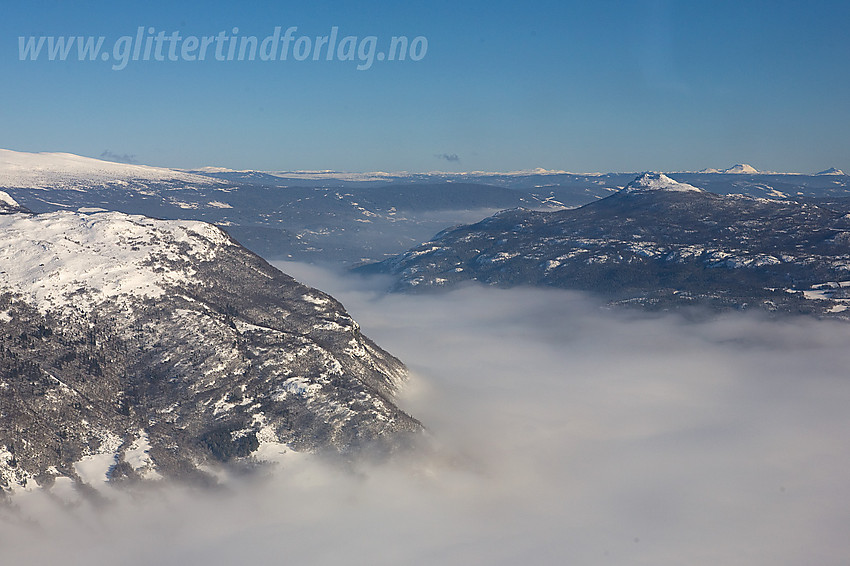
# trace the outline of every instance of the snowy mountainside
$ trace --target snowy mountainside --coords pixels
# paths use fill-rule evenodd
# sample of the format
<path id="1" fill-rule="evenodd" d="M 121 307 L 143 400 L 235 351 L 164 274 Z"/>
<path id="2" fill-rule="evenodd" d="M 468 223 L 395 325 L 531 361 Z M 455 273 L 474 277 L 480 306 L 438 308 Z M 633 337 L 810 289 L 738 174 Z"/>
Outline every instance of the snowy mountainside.
<path id="1" fill-rule="evenodd" d="M 0 149 L 0 187 L 37 189 L 50 188 L 77 189 L 80 185 L 87 186 L 107 185 L 115 187 L 127 187 L 135 183 L 150 182 L 178 182 L 182 184 L 216 185 L 221 183 L 206 177 L 165 168 L 113 162 L 66 153 L 31 153 Z"/>
<path id="2" fill-rule="evenodd" d="M 840 169 L 833 167 L 824 170 L 819 172 L 814 175 L 828 175 L 845 176 L 846 174 Z"/>
<path id="3" fill-rule="evenodd" d="M 674 180 L 662 173 L 644 173 L 631 182 L 624 188 L 625 192 L 633 193 L 637 192 L 654 191 L 695 192 L 701 192 L 702 190 L 686 183 L 682 183 Z"/>
<path id="4" fill-rule="evenodd" d="M 3 492 L 71 485 L 82 491 L 99 482 L 136 481 L 161 477 L 213 482 L 206 470 L 211 466 L 251 461 L 272 450 L 353 452 L 366 445 L 391 450 L 405 442 L 404 435 L 420 431 L 420 424 L 395 406 L 394 394 L 407 376 L 403 364 L 362 335 L 357 324 L 334 298 L 299 283 L 240 246 L 218 228 L 198 221 L 165 221 L 113 212 L 89 214 L 62 211 L 35 215 L 16 212 L 0 215 L 0 483 Z"/>
<path id="5" fill-rule="evenodd" d="M 195 221 L 172 221 L 166 224 L 146 217 L 109 212 L 88 215 L 69 212 L 58 212 L 42 215 L 0 215 L 0 230 L 4 244 L 0 250 L 0 286 L 20 294 L 43 312 L 78 311 L 90 313 L 106 301 L 129 301 L 161 298 L 172 286 L 190 283 L 195 271 L 188 259 L 205 262 L 214 262 L 219 247 L 236 245 L 221 231 L 210 225 Z M 158 261 L 166 262 L 174 267 L 164 270 Z"/>
<path id="6" fill-rule="evenodd" d="M 653 309 L 693 306 L 721 309 L 755 308 L 770 312 L 804 313 L 843 318 L 850 307 L 850 295 L 845 288 L 850 284 L 850 201 L 813 203 L 786 198 L 765 199 L 739 195 L 719 195 L 692 187 L 682 191 L 680 184 L 661 174 L 649 174 L 639 177 L 616 194 L 576 209 L 551 212 L 519 210 L 505 211 L 480 222 L 446 230 L 428 242 L 386 261 L 362 267 L 362 271 L 394 274 L 396 291 L 421 291 L 443 289 L 471 280 L 497 286 L 536 285 L 593 291 L 614 304 L 633 305 Z"/>

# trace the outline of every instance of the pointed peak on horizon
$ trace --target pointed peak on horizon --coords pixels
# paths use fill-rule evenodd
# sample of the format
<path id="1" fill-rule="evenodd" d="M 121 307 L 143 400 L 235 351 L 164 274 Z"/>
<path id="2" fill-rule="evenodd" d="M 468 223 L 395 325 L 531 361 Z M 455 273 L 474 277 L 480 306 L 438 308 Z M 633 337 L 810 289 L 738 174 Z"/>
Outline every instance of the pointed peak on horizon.
<path id="1" fill-rule="evenodd" d="M 660 172 L 646 172 L 641 174 L 628 184 L 623 190 L 628 193 L 635 192 L 655 191 L 660 190 L 680 192 L 701 192 L 703 190 L 689 184 L 679 182 Z"/>
<path id="2" fill-rule="evenodd" d="M 823 175 L 845 175 L 845 173 L 840 169 L 833 167 L 816 173 L 814 174 L 818 176 Z"/>
<path id="3" fill-rule="evenodd" d="M 737 164 L 729 168 L 722 170 L 721 173 L 730 174 L 758 174 L 760 171 L 750 165 L 745 163 L 743 164 Z"/>

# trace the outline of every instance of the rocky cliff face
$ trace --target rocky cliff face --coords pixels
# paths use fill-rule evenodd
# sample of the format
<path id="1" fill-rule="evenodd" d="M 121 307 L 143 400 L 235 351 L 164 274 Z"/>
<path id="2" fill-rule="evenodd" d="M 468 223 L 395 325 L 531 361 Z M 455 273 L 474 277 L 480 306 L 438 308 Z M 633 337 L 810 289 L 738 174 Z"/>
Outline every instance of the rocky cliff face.
<path id="1" fill-rule="evenodd" d="M 289 450 L 349 452 L 369 444 L 391 449 L 422 426 L 394 405 L 393 396 L 407 374 L 403 364 L 361 334 L 358 325 L 335 299 L 286 276 L 237 244 L 219 229 L 201 222 L 163 221 L 117 213 L 88 214 L 64 212 L 33 215 L 20 210 L 12 199 L 3 199 L 8 213 L 0 215 L 0 487 L 7 491 L 70 481 L 79 486 L 105 481 L 166 477 L 208 478 L 203 471 L 209 464 L 248 460 L 270 446 Z"/>

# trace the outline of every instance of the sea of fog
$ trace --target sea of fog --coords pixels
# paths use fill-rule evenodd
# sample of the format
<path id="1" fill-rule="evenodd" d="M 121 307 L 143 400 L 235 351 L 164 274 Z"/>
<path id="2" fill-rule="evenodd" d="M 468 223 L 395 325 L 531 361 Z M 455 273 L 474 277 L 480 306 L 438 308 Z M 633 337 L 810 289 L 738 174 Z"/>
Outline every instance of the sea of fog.
<path id="1" fill-rule="evenodd" d="M 676 315 L 648 315 L 604 309 L 585 295 L 557 290 L 466 288 L 440 295 L 384 295 L 382 279 L 363 279 L 304 264 L 279 263 L 280 269 L 341 299 L 367 335 L 408 364 L 413 376 L 399 403 L 426 425 L 431 448 L 385 461 L 347 466 L 311 456 L 293 458 L 264 479 L 235 480 L 218 493 L 176 487 L 107 494 L 104 504 L 64 506 L 36 496 L 22 503 L 21 513 L 0 519 L 0 564 L 251 564 L 467 565 L 471 564 L 682 565 L 846 565 L 850 548 L 850 325 L 801 319 L 770 321 L 755 315 L 727 315 L 694 322 Z"/>

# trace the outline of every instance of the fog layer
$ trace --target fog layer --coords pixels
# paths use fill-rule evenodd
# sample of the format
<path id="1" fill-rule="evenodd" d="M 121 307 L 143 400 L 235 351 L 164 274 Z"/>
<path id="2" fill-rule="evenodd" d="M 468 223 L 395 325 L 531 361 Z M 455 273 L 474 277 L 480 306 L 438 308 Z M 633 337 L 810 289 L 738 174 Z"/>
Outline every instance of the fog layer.
<path id="1" fill-rule="evenodd" d="M 353 470 L 313 457 L 297 457 L 263 481 L 235 482 L 227 493 L 211 494 L 175 488 L 108 496 L 113 501 L 96 510 L 85 503 L 65 510 L 39 496 L 21 497 L 22 512 L 0 521 L 0 563 L 39 563 L 56 559 L 68 564 L 227 564 L 255 562 L 281 564 L 556 564 L 751 565 L 844 564 L 849 553 L 850 410 L 850 326 L 802 319 L 771 321 L 736 314 L 694 324 L 674 315 L 650 317 L 604 310 L 586 296 L 558 290 L 500 290 L 472 287 L 434 296 L 382 295 L 377 281 L 356 279 L 300 264 L 278 264 L 285 271 L 340 298 L 370 338 L 409 364 L 414 376 L 400 403 L 428 427 L 432 448 L 388 462 L 357 464 Z M 20 515 L 38 520 L 37 530 L 20 524 Z"/>

